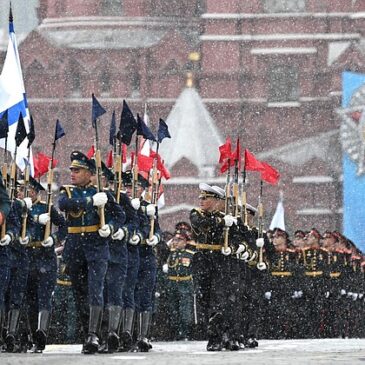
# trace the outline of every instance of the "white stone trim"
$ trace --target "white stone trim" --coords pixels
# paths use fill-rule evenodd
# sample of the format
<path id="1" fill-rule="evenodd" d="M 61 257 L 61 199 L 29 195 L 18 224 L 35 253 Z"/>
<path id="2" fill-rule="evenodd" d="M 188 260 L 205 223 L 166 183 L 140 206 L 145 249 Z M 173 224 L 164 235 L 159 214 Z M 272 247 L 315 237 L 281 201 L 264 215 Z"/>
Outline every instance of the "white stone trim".
<path id="1" fill-rule="evenodd" d="M 351 40 L 356 39 L 360 39 L 361 35 L 358 33 L 278 33 L 274 34 L 261 34 L 253 35 L 249 34 L 235 35 L 227 35 L 207 34 L 200 36 L 200 41 L 264 41 L 287 40 L 342 40 L 347 39 Z"/>
<path id="2" fill-rule="evenodd" d="M 353 18 L 360 17 L 364 17 L 365 13 L 338 12 L 328 12 L 330 13 L 323 12 L 319 13 L 301 12 L 289 12 L 287 13 L 205 13 L 201 15 L 201 19 L 214 20 L 231 20 L 250 19 L 273 18 L 291 18 L 295 17 L 299 18 L 312 17 L 318 18 L 337 17 L 348 17 Z"/>
<path id="3" fill-rule="evenodd" d="M 325 208 L 303 208 L 305 209 L 297 210 L 296 213 L 298 215 L 307 215 L 305 216 L 314 215 L 333 215 L 334 213 L 331 209 Z"/>
<path id="4" fill-rule="evenodd" d="M 256 55 L 263 55 L 282 54 L 313 54 L 317 53 L 317 48 L 313 47 L 273 47 L 271 48 L 252 48 L 250 52 L 251 54 Z"/>
<path id="5" fill-rule="evenodd" d="M 270 108 L 283 108 L 300 107 L 302 103 L 294 101 L 293 102 L 289 101 L 291 102 L 287 101 L 289 102 L 268 102 L 267 105 Z"/>
<path id="6" fill-rule="evenodd" d="M 293 183 L 302 184 L 310 184 L 315 183 L 313 184 L 331 183 L 334 181 L 333 177 L 329 176 L 314 175 L 310 175 L 308 176 L 297 176 L 293 177 Z"/>

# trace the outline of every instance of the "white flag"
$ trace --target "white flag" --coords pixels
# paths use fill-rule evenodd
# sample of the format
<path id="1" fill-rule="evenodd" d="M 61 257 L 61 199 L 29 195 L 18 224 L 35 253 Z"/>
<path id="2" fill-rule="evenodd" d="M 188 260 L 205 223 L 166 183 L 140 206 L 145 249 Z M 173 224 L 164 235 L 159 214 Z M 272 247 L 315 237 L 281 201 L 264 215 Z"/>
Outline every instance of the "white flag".
<path id="1" fill-rule="evenodd" d="M 15 140 L 15 135 L 20 113 L 22 114 L 27 134 L 29 131 L 30 116 L 27 103 L 23 78 L 18 51 L 16 38 L 12 18 L 10 16 L 9 23 L 9 41 L 6 56 L 0 78 L 0 117 L 8 109 L 8 116 L 9 130 L 7 142 L 7 150 L 10 151 L 14 158 L 14 154 L 16 145 Z M 17 149 L 17 155 L 16 162 L 20 169 L 24 171 L 25 165 L 24 160 L 27 160 L 28 154 L 28 139 L 26 138 Z M 34 170 L 32 153 L 30 156 L 30 162 L 32 176 Z M 0 139 L 0 147 L 5 148 L 5 139 Z"/>
<path id="2" fill-rule="evenodd" d="M 276 208 L 276 210 L 272 219 L 270 226 L 270 230 L 272 230 L 275 228 L 279 228 L 284 231 L 285 231 L 285 227 L 284 208 L 283 204 L 282 193 L 281 196 Z"/>

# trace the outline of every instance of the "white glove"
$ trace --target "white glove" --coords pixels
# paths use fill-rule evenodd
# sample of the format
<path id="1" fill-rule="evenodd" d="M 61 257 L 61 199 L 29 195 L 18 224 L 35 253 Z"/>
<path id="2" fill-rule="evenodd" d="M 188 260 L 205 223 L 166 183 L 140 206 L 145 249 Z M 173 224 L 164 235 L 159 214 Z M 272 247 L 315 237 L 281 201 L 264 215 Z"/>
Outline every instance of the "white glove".
<path id="1" fill-rule="evenodd" d="M 352 292 L 347 292 L 347 296 L 348 298 L 352 298 L 353 294 Z"/>
<path id="2" fill-rule="evenodd" d="M 27 209 L 31 209 L 32 205 L 32 199 L 29 197 L 25 197 L 23 200 L 27 208 Z"/>
<path id="3" fill-rule="evenodd" d="M 54 240 L 52 236 L 49 236 L 48 238 L 41 243 L 43 247 L 52 247 L 54 244 Z"/>
<path id="4" fill-rule="evenodd" d="M 226 248 L 224 247 L 221 248 L 221 252 L 224 256 L 228 256 L 231 255 L 232 251 L 233 250 L 229 247 Z"/>
<path id="5" fill-rule="evenodd" d="M 159 292 L 155 292 L 155 298 L 160 298 L 160 293 Z"/>
<path id="6" fill-rule="evenodd" d="M 131 204 L 134 209 L 137 210 L 140 208 L 140 199 L 138 198 L 134 198 L 131 200 Z"/>
<path id="7" fill-rule="evenodd" d="M 141 240 L 139 235 L 133 235 L 131 239 L 130 238 L 129 243 L 133 245 L 137 245 L 139 244 Z"/>
<path id="8" fill-rule="evenodd" d="M 257 269 L 261 271 L 265 270 L 267 269 L 267 265 L 263 262 L 257 264 Z"/>
<path id="9" fill-rule="evenodd" d="M 107 225 L 105 225 L 98 230 L 98 232 L 100 236 L 105 238 L 109 236 L 110 236 L 111 232 L 111 230 L 110 226 L 106 224 Z"/>
<path id="10" fill-rule="evenodd" d="M 164 264 L 162 267 L 163 274 L 164 273 L 166 273 L 167 275 L 168 271 L 168 264 Z"/>
<path id="11" fill-rule="evenodd" d="M 359 299 L 362 299 L 364 295 L 363 293 L 359 293 Z"/>
<path id="12" fill-rule="evenodd" d="M 237 249 L 236 254 L 238 254 L 238 255 L 246 251 L 246 246 L 242 244 L 239 244 L 238 248 Z"/>
<path id="13" fill-rule="evenodd" d="M 157 236 L 155 235 L 153 235 L 151 239 L 146 239 L 146 241 L 147 245 L 153 247 L 157 245 L 158 241 L 159 241 Z"/>
<path id="14" fill-rule="evenodd" d="M 38 222 L 43 225 L 45 225 L 50 221 L 50 217 L 49 213 L 43 213 L 38 216 Z"/>
<path id="15" fill-rule="evenodd" d="M 256 240 L 256 245 L 258 248 L 262 248 L 264 245 L 264 238 L 259 238 L 257 239 Z"/>
<path id="16" fill-rule="evenodd" d="M 239 259 L 245 261 L 247 261 L 249 257 L 249 253 L 247 251 L 243 252 L 243 253 L 239 255 Z"/>
<path id="17" fill-rule="evenodd" d="M 341 296 L 347 295 L 346 294 L 346 290 L 342 289 L 341 290 L 340 292 Z"/>
<path id="18" fill-rule="evenodd" d="M 112 235 L 112 239 L 115 240 L 123 240 L 124 236 L 125 238 L 125 233 L 123 229 L 121 228 L 120 228 Z"/>
<path id="19" fill-rule="evenodd" d="M 298 292 L 296 291 L 295 290 L 292 296 L 293 299 L 297 299 L 298 297 Z"/>
<path id="20" fill-rule="evenodd" d="M 155 215 L 156 209 L 155 205 L 153 204 L 148 204 L 146 207 L 146 212 L 147 216 L 152 217 Z"/>
<path id="21" fill-rule="evenodd" d="M 228 214 L 223 217 L 225 224 L 226 227 L 230 227 L 234 224 L 238 225 L 237 224 L 237 218 L 233 217 L 233 216 Z"/>
<path id="22" fill-rule="evenodd" d="M 10 244 L 11 240 L 11 236 L 9 234 L 5 234 L 4 238 L 0 240 L 0 245 L 2 246 L 6 246 Z"/>
<path id="23" fill-rule="evenodd" d="M 105 192 L 100 192 L 95 194 L 94 194 L 92 198 L 93 202 L 93 205 L 99 207 L 103 206 L 107 203 L 108 199 L 108 198 Z"/>
<path id="24" fill-rule="evenodd" d="M 353 301 L 356 301 L 358 297 L 358 293 L 353 293 L 352 298 Z"/>
<path id="25" fill-rule="evenodd" d="M 267 292 L 266 291 L 264 295 L 265 299 L 270 300 L 272 295 L 272 292 L 270 291 Z"/>
<path id="26" fill-rule="evenodd" d="M 327 300 L 330 296 L 330 293 L 331 292 L 327 291 L 325 293 L 325 297 Z"/>
<path id="27" fill-rule="evenodd" d="M 298 294 L 298 298 L 304 297 L 303 296 L 303 291 L 301 290 L 297 292 Z"/>
<path id="28" fill-rule="evenodd" d="M 21 245 L 26 245 L 28 244 L 30 240 L 28 236 L 24 236 L 26 237 L 23 239 L 19 237 L 19 241 Z"/>

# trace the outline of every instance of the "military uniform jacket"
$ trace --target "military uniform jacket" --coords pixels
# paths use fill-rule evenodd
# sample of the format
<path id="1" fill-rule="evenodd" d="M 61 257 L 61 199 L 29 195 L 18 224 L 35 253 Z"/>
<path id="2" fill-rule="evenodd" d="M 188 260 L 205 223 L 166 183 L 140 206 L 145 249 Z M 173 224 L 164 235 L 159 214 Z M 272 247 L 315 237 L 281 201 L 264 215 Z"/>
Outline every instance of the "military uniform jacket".
<path id="1" fill-rule="evenodd" d="M 36 267 L 41 266 L 50 265 L 53 267 L 56 262 L 55 246 L 48 247 L 44 247 L 40 244 L 44 239 L 45 225 L 38 223 L 39 215 L 47 213 L 47 206 L 46 202 L 38 200 L 32 206 L 29 213 L 33 216 L 34 224 L 33 237 L 32 241 L 28 246 L 28 254 L 30 259 L 31 265 Z M 58 227 L 57 231 L 51 234 L 54 240 L 55 244 L 65 239 L 67 230 L 65 219 L 56 209 L 53 205 L 51 211 L 51 222 Z"/>
<path id="2" fill-rule="evenodd" d="M 141 256 L 145 256 L 154 255 L 154 248 L 146 244 L 146 241 L 149 237 L 151 225 L 150 221 L 150 217 L 146 215 L 145 209 L 146 211 L 146 206 L 151 203 L 144 200 L 141 201 L 141 206 L 138 211 L 138 215 L 139 223 L 138 233 L 141 238 L 141 243 L 139 247 L 139 252 Z M 159 241 L 161 237 L 161 232 L 158 220 L 157 213 L 155 217 L 154 228 L 154 234 L 158 237 Z"/>
<path id="3" fill-rule="evenodd" d="M 186 249 L 172 249 L 169 256 L 167 260 L 168 270 L 168 277 L 172 279 L 176 279 L 181 278 L 191 279 L 191 266 L 192 260 L 194 253 L 192 250 Z"/>
<path id="4" fill-rule="evenodd" d="M 76 259 L 80 254 L 80 250 L 84 253 L 86 260 L 108 260 L 110 256 L 108 243 L 110 239 L 101 237 L 98 233 L 98 228 L 100 228 L 100 220 L 97 207 L 93 206 L 92 196 L 97 193 L 97 188 L 93 185 L 89 185 L 81 187 L 70 185 L 62 186 L 60 190 L 59 201 L 59 208 L 66 213 L 66 220 L 68 231 L 63 257 L 66 263 Z M 107 193 L 108 199 L 105 209 L 105 222 L 111 226 L 111 235 L 120 228 L 125 222 L 125 216 L 124 212 L 110 193 Z M 75 233 L 71 233 L 72 230 L 86 230 L 87 226 L 90 228 L 88 232 Z"/>

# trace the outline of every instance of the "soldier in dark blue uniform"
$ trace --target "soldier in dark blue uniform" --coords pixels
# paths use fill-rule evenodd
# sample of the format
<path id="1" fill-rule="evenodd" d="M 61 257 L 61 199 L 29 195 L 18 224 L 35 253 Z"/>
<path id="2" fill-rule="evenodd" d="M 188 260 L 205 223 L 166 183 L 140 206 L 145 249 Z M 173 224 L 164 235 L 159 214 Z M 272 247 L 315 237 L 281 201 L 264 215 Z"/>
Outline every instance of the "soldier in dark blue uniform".
<path id="1" fill-rule="evenodd" d="M 154 248 L 161 241 L 161 233 L 158 221 L 157 210 L 156 206 L 143 198 L 142 197 L 143 189 L 147 188 L 150 183 L 140 175 L 141 187 L 139 191 L 141 201 L 141 205 L 138 211 L 139 223 L 139 234 L 140 239 L 139 252 L 140 260 L 137 283 L 135 291 L 136 308 L 138 312 L 138 327 L 137 350 L 143 352 L 148 352 L 152 347 L 148 339 L 148 331 L 151 321 L 153 305 L 154 291 L 156 282 L 157 268 L 157 262 Z M 151 232 L 151 219 L 155 219 L 153 232 Z"/>
<path id="2" fill-rule="evenodd" d="M 0 270 L 0 348 L 3 344 L 3 339 L 2 335 L 5 319 L 5 292 L 7 288 L 9 277 L 9 263 L 8 244 L 7 244 L 1 240 L 0 243 L 0 263 L 1 261 Z M 0 228 L 4 223 L 6 219 L 8 225 L 12 220 L 14 225 L 19 227 L 19 223 L 13 220 L 17 218 L 13 215 L 9 215 L 11 208 L 10 200 L 3 182 L 2 176 L 0 171 Z"/>
<path id="3" fill-rule="evenodd" d="M 10 275 L 8 289 L 8 325 L 7 334 L 5 339 L 6 351 L 11 352 L 26 351 L 26 343 L 20 343 L 18 336 L 18 327 L 21 309 L 26 292 L 27 282 L 29 270 L 29 262 L 28 253 L 26 247 L 32 240 L 34 227 L 34 223 L 29 211 L 32 205 L 31 197 L 22 199 L 14 199 L 12 206 L 13 211 L 19 223 L 19 226 L 9 224 L 6 228 L 6 233 L 0 244 L 12 244 L 9 246 L 10 260 Z M 24 223 L 22 218 L 27 214 L 25 234 L 24 238 L 21 237 L 22 226 Z"/>
<path id="4" fill-rule="evenodd" d="M 86 340 L 83 349 L 83 353 L 94 353 L 98 351 L 100 326 L 104 302 L 103 293 L 105 277 L 110 256 L 108 243 L 110 236 L 117 232 L 126 219 L 124 213 L 111 194 L 103 192 L 97 192 L 97 188 L 90 183 L 93 170 L 93 165 L 85 155 L 75 150 L 71 155 L 71 181 L 73 185 L 61 186 L 59 200 L 59 208 L 66 213 L 66 219 L 68 230 L 63 256 L 75 295 L 76 304 Z M 105 208 L 105 225 L 100 226 L 99 211 Z"/>
<path id="5" fill-rule="evenodd" d="M 30 210 L 34 223 L 33 240 L 27 247 L 30 267 L 28 279 L 27 296 L 28 315 L 30 320 L 30 326 L 34 343 L 33 352 L 42 352 L 45 348 L 51 310 L 52 308 L 52 294 L 55 287 L 57 276 L 57 261 L 55 251 L 55 244 L 65 239 L 66 233 L 66 226 L 64 217 L 52 206 L 50 216 L 46 202 L 41 201 L 40 192 L 45 189 L 35 179 L 30 178 L 29 187 L 29 196 L 32 200 L 32 206 Z M 45 238 L 45 226 L 49 221 L 58 227 L 57 231 Z"/>
<path id="6" fill-rule="evenodd" d="M 128 257 L 127 243 L 130 236 L 138 226 L 136 222 L 137 213 L 131 204 L 129 197 L 124 193 L 120 191 L 120 196 L 119 203 L 126 216 L 125 222 L 113 235 L 109 243 L 110 253 L 110 258 L 108 264 L 108 268 L 106 276 L 104 294 L 105 304 L 108 314 L 107 339 L 104 339 L 104 344 L 100 347 L 99 352 L 107 352 L 111 353 L 116 351 L 120 346 L 118 333 L 122 317 L 123 295 L 124 286 L 127 273 Z M 107 185 L 114 181 L 114 174 L 102 163 L 103 174 L 105 185 L 105 190 L 109 190 Z M 115 197 L 116 192 L 113 193 Z"/>

